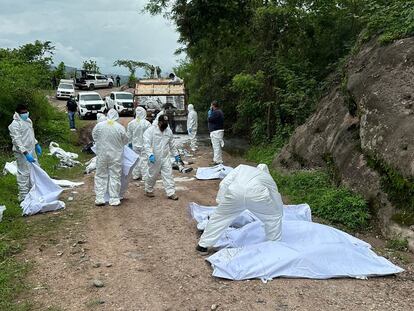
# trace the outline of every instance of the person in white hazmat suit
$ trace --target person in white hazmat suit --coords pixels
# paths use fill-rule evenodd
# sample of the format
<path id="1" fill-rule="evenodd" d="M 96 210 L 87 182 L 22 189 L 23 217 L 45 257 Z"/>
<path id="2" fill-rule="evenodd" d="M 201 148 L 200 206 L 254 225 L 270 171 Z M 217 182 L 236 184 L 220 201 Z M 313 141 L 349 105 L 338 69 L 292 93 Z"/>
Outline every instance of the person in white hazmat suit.
<path id="1" fill-rule="evenodd" d="M 144 144 L 144 132 L 151 126 L 150 122 L 146 120 L 147 113 L 145 109 L 141 107 L 137 107 L 134 120 L 130 121 L 127 127 L 127 132 L 129 147 L 136 152 L 139 156 L 139 160 L 132 173 L 133 179 L 137 180 L 141 177 L 144 182 L 146 177 L 148 169 L 148 161 L 145 155 Z"/>
<path id="2" fill-rule="evenodd" d="M 198 117 L 193 105 L 191 104 L 189 105 L 188 106 L 187 127 L 187 129 L 190 142 L 190 147 L 192 151 L 196 151 L 197 149 L 197 137 L 196 139 L 198 124 Z"/>
<path id="3" fill-rule="evenodd" d="M 22 202 L 32 187 L 30 179 L 30 174 L 31 168 L 30 163 L 36 162 L 36 154 L 40 156 L 42 153 L 42 149 L 35 137 L 33 128 L 33 124 L 30 118 L 27 105 L 23 104 L 19 104 L 16 108 L 12 123 L 8 127 L 13 146 L 13 152 L 16 159 L 17 167 L 17 179 L 19 194 L 19 201 Z"/>
<path id="4" fill-rule="evenodd" d="M 231 172 L 222 180 L 217 197 L 218 207 L 212 215 L 202 235 L 196 248 L 197 251 L 204 254 L 208 252 L 208 247 L 213 247 L 223 233 L 231 224 L 244 210 L 248 210 L 256 216 L 259 220 L 263 222 L 267 239 L 273 241 L 280 240 L 281 236 L 283 209 L 283 203 L 276 184 L 269 172 L 267 165 L 261 164 L 256 167 L 244 165 L 240 165 Z"/>
<path id="5" fill-rule="evenodd" d="M 176 162 L 180 162 L 181 160 L 180 156 L 175 144 L 172 132 L 168 125 L 168 116 L 164 115 L 161 115 L 158 120 L 158 124 L 152 126 L 144 132 L 144 146 L 146 155 L 148 159 L 148 174 L 145 183 L 145 194 L 149 197 L 154 197 L 153 190 L 159 173 L 161 173 L 163 184 L 166 192 L 169 199 L 178 200 L 178 197 L 175 193 L 175 185 L 172 170 L 170 155 L 175 157 Z"/>
<path id="6" fill-rule="evenodd" d="M 107 120 L 103 121 L 97 123 L 92 132 L 92 136 L 96 145 L 96 155 L 97 157 L 95 179 L 95 192 L 96 196 L 95 205 L 100 206 L 105 205 L 105 201 L 104 196 L 108 189 L 109 194 L 109 205 L 116 206 L 120 205 L 120 191 L 121 185 L 122 163 L 123 148 L 127 144 L 128 140 L 125 129 L 122 125 L 117 122 L 119 117 L 118 112 L 114 109 L 109 109 L 107 116 Z"/>

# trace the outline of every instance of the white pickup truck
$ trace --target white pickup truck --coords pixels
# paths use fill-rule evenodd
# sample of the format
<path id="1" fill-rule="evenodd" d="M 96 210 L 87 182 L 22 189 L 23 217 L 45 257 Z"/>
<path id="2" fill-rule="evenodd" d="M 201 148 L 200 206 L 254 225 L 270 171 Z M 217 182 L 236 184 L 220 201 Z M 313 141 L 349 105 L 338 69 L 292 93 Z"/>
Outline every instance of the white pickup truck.
<path id="1" fill-rule="evenodd" d="M 110 95 L 105 97 L 105 102 L 107 111 L 108 109 L 114 108 L 120 114 L 124 114 L 133 115 L 134 113 L 134 107 L 133 94 L 128 92 L 111 92 Z"/>
<path id="2" fill-rule="evenodd" d="M 100 95 L 96 92 L 79 92 L 76 97 L 76 101 L 78 106 L 78 110 L 79 118 L 82 119 L 89 116 L 94 116 L 98 113 L 104 113 L 105 111 L 105 104 Z"/>
<path id="3" fill-rule="evenodd" d="M 110 78 L 106 77 L 105 75 L 99 74 L 82 73 L 82 75 L 80 78 L 76 79 L 76 83 L 75 85 L 80 89 L 86 89 L 93 90 L 96 88 L 112 88 L 114 83 L 114 81 Z"/>

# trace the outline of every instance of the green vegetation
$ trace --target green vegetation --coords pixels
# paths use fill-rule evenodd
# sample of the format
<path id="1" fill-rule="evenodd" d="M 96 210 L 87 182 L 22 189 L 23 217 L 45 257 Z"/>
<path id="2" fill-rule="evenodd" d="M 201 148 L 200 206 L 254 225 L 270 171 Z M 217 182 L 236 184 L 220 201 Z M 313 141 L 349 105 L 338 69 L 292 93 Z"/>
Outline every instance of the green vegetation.
<path id="1" fill-rule="evenodd" d="M 32 44 L 27 44 L 15 49 L 0 49 L 0 143 L 2 147 L 0 151 L 0 167 L 3 168 L 6 161 L 10 162 L 14 160 L 11 150 L 11 142 L 7 127 L 11 123 L 16 105 L 22 102 L 28 104 L 32 121 L 33 120 L 36 137 L 42 145 L 44 150 L 39 162 L 49 175 L 56 178 L 76 179 L 82 176 L 83 167 L 78 167 L 71 169 L 58 169 L 58 159 L 47 155 L 48 151 L 47 145 L 51 141 L 57 141 L 64 150 L 79 153 L 80 149 L 77 145 L 78 138 L 77 133 L 70 132 L 66 114 L 58 111 L 50 105 L 46 97 L 49 92 L 51 77 L 55 72 L 51 70 L 53 47 L 49 42 L 36 41 Z M 16 311 L 31 310 L 32 306 L 26 303 L 16 304 L 15 300 L 28 285 L 24 280 L 26 274 L 30 268 L 30 263 L 22 262 L 15 257 L 24 249 L 29 236 L 32 242 L 37 238 L 46 237 L 57 229 L 65 217 L 50 215 L 43 217 L 35 217 L 23 218 L 17 198 L 17 188 L 16 177 L 11 175 L 0 176 L 0 204 L 7 206 L 0 227 L 0 310 Z M 80 154 L 80 161 L 85 161 L 87 156 Z M 78 128 L 82 127 L 83 123 L 78 122 Z M 59 70 L 64 69 L 62 65 Z"/>
<path id="2" fill-rule="evenodd" d="M 144 69 L 148 78 L 157 78 L 161 77 L 161 68 L 158 66 L 156 66 L 143 62 L 131 60 L 116 60 L 113 65 L 115 66 L 124 67 L 128 69 L 130 73 L 130 74 L 128 82 L 129 87 L 135 87 L 135 84 L 137 80 L 136 75 L 136 70 L 139 69 Z"/>
<path id="3" fill-rule="evenodd" d="M 363 0 L 323 0 L 319 1 L 307 0 L 263 1 L 252 0 L 242 1 L 211 1 L 149 0 L 145 10 L 153 14 L 164 14 L 176 24 L 183 47 L 177 52 L 186 51 L 187 58 L 176 70 L 177 74 L 185 79 L 190 96 L 189 101 L 200 111 L 206 111 L 211 101 L 216 99 L 223 104 L 223 109 L 226 115 L 226 125 L 234 134 L 249 137 L 255 143 L 270 142 L 275 136 L 285 140 L 296 127 L 303 123 L 313 111 L 318 100 L 325 90 L 327 77 L 335 71 L 349 54 L 364 31 L 363 39 L 367 40 L 373 36 L 378 36 L 383 43 L 412 34 L 414 29 L 414 1 Z"/>
<path id="4" fill-rule="evenodd" d="M 28 237 L 32 238 L 46 236 L 57 230 L 59 225 L 64 220 L 59 216 L 53 217 L 53 221 L 48 217 L 36 217 L 22 218 L 21 211 L 17 198 L 18 190 L 15 176 L 9 174 L 0 177 L 0 203 L 6 206 L 6 210 L 3 216 L 3 220 L 0 224 L 0 310 L 7 310 L 11 311 L 24 310 L 31 310 L 30 305 L 26 304 L 16 305 L 14 300 L 22 291 L 26 289 L 27 283 L 23 281 L 30 267 L 30 263 L 25 263 L 15 259 L 15 255 L 21 252 L 28 241 Z M 43 169 L 51 176 L 55 178 L 62 178 L 74 180 L 79 179 L 83 174 L 83 167 L 79 166 L 71 169 L 62 169 L 58 168 L 58 158 L 46 155 L 49 151 L 48 148 L 44 148 L 44 152 L 39 161 Z M 74 144 L 77 135 L 67 131 L 67 122 L 63 123 L 61 121 L 59 131 L 62 134 L 67 134 L 66 139 L 58 140 L 61 147 L 68 151 L 79 153 L 79 147 Z M 10 154 L 4 154 L 0 156 L 0 167 L 2 168 L 6 161 L 12 161 L 14 157 Z M 88 159 L 88 155 L 80 154 L 80 161 L 84 162 Z"/>
<path id="5" fill-rule="evenodd" d="M 393 220 L 400 224 L 408 226 L 414 225 L 414 181 L 401 175 L 398 171 L 383 161 L 368 155 L 368 165 L 381 174 L 381 185 L 383 189 L 388 195 L 389 200 L 398 208 L 397 213 L 393 216 Z"/>
<path id="6" fill-rule="evenodd" d="M 313 215 L 317 216 L 333 224 L 342 225 L 346 228 L 353 231 L 358 230 L 362 230 L 367 228 L 371 217 L 367 203 L 361 196 L 354 193 L 348 189 L 342 186 L 338 187 L 332 183 L 331 178 L 328 173 L 317 171 L 300 171 L 285 175 L 272 169 L 271 173 L 277 183 L 279 190 L 287 199 L 290 204 L 308 203 L 311 206 Z M 247 154 L 247 159 L 259 163 L 265 163 L 270 166 L 278 148 L 274 146 L 269 146 L 264 148 L 258 147 L 253 147 Z"/>
<path id="7" fill-rule="evenodd" d="M 408 249 L 408 239 L 396 238 L 387 241 L 386 248 L 396 251 L 407 251 Z"/>
<path id="8" fill-rule="evenodd" d="M 98 73 L 100 73 L 100 69 L 95 60 L 86 60 L 88 61 L 84 61 L 82 66 L 83 70 L 85 70 L 89 72 Z"/>

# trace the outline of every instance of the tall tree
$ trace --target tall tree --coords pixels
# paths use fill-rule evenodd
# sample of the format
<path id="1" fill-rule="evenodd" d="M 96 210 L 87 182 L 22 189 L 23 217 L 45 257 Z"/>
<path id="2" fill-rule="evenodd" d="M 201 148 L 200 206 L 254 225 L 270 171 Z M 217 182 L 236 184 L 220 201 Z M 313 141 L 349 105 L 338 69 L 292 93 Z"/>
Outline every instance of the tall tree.
<path id="1" fill-rule="evenodd" d="M 82 67 L 83 69 L 89 72 L 96 73 L 100 73 L 100 69 L 95 60 L 86 60 L 88 61 L 84 61 Z"/>

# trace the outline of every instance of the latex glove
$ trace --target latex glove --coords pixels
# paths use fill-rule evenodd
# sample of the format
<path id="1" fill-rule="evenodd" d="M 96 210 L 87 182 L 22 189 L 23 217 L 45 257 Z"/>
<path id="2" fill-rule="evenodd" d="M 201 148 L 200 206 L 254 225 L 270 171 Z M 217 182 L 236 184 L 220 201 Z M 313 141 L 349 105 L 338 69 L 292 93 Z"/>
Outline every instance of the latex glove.
<path id="1" fill-rule="evenodd" d="M 208 117 L 210 117 L 212 113 L 212 109 L 209 109 L 208 112 Z"/>
<path id="2" fill-rule="evenodd" d="M 181 162 L 181 158 L 180 155 L 176 155 L 178 156 L 175 156 L 175 161 L 177 162 Z"/>
<path id="3" fill-rule="evenodd" d="M 192 129 L 188 129 L 188 134 L 191 134 L 192 133 Z"/>
<path id="4" fill-rule="evenodd" d="M 149 162 L 153 164 L 154 164 L 156 160 L 154 155 L 152 153 L 149 157 Z"/>
<path id="5" fill-rule="evenodd" d="M 132 143 L 129 143 L 128 146 L 130 149 L 133 149 Z"/>
<path id="6" fill-rule="evenodd" d="M 34 157 L 29 153 L 27 153 L 26 155 L 25 153 L 26 160 L 31 163 L 34 163 L 36 161 Z"/>
<path id="7" fill-rule="evenodd" d="M 40 145 L 41 144 L 36 144 L 35 146 L 35 150 L 39 157 L 40 156 L 42 155 L 42 149 Z"/>

